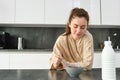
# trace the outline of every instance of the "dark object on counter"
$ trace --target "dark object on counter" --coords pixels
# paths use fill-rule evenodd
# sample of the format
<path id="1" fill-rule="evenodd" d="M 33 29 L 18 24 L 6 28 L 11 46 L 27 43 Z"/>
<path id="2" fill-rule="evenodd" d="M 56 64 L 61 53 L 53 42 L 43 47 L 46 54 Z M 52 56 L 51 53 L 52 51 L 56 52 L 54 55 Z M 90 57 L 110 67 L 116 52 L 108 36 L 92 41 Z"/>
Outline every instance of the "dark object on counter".
<path id="1" fill-rule="evenodd" d="M 100 49 L 103 49 L 104 48 L 104 44 L 102 43 L 100 43 Z"/>
<path id="2" fill-rule="evenodd" d="M 10 47 L 9 42 L 10 44 L 10 34 L 9 33 L 0 31 L 0 49 L 9 49 Z"/>

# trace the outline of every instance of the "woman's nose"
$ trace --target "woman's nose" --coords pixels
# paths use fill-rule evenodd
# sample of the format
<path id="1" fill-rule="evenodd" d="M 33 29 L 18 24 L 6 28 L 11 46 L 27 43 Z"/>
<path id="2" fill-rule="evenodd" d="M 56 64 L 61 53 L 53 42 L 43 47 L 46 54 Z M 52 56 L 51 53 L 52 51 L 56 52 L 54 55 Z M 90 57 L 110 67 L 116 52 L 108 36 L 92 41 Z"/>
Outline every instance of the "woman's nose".
<path id="1" fill-rule="evenodd" d="M 77 28 L 77 33 L 80 33 L 81 29 L 79 28 Z"/>

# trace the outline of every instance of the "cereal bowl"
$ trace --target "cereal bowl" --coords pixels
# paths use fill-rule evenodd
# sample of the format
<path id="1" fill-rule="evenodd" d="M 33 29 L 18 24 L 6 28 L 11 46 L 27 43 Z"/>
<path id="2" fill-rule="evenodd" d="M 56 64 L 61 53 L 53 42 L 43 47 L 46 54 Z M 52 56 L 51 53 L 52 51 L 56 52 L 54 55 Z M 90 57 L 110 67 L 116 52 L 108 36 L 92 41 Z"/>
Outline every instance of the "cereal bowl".
<path id="1" fill-rule="evenodd" d="M 66 72 L 72 77 L 78 77 L 79 75 L 83 70 L 81 67 L 76 68 L 67 66 L 68 67 L 65 67 Z"/>

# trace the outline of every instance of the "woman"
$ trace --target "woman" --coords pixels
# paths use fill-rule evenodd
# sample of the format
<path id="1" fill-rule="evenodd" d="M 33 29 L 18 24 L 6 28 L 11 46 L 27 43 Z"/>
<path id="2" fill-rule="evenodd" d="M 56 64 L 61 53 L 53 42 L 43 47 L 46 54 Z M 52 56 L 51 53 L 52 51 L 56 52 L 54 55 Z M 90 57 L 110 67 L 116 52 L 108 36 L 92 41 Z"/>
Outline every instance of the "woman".
<path id="1" fill-rule="evenodd" d="M 65 63 L 70 66 L 70 65 L 76 67 L 80 67 L 84 69 L 85 70 L 91 70 L 93 61 L 93 38 L 92 36 L 87 29 L 88 27 L 89 20 L 89 16 L 87 12 L 83 9 L 79 8 L 74 8 L 71 12 L 71 14 L 70 14 L 66 28 L 66 32 L 60 35 L 57 40 L 54 46 L 53 51 L 52 57 L 50 59 L 50 69 L 63 69 L 64 67 L 63 68 L 63 63 Z"/>

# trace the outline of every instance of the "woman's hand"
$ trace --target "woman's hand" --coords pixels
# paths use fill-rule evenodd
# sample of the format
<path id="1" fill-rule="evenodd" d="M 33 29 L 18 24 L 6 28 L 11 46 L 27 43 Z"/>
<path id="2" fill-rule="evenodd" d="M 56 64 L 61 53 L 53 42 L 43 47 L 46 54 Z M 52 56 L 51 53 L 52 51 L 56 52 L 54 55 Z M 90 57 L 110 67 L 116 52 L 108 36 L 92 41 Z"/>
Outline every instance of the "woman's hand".
<path id="1" fill-rule="evenodd" d="M 53 65 L 56 69 L 58 66 L 61 62 L 62 58 L 61 54 L 55 54 L 53 57 L 52 62 L 53 60 Z"/>

